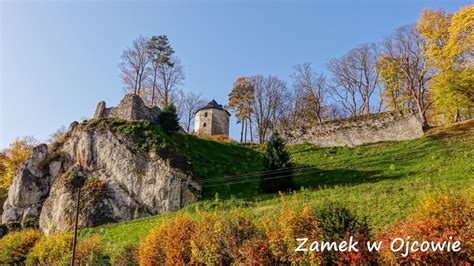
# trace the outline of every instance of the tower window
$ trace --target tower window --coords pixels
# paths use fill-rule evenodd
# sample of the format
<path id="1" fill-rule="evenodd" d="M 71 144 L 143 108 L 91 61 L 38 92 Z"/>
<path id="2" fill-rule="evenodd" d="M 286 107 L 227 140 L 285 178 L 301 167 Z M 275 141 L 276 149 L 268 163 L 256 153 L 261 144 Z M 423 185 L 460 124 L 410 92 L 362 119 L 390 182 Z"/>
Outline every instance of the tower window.
<path id="1" fill-rule="evenodd" d="M 208 117 L 208 113 L 206 111 L 204 115 L 206 117 Z"/>
<path id="2" fill-rule="evenodd" d="M 203 123 L 203 127 L 206 127 L 206 123 Z M 206 112 L 206 114 L 207 114 L 207 113 Z"/>

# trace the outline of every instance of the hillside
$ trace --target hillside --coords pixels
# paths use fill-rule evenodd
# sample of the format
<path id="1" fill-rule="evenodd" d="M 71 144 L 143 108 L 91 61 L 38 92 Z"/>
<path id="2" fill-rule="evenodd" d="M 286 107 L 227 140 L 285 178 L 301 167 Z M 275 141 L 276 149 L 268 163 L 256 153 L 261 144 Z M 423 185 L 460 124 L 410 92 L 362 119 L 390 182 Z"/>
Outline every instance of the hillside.
<path id="1" fill-rule="evenodd" d="M 432 129 L 421 138 L 411 141 L 378 143 L 349 148 L 345 147 L 321 148 L 310 145 L 297 145 L 289 147 L 293 161 L 297 168 L 295 179 L 297 186 L 306 188 L 296 194 L 295 204 L 308 203 L 317 207 L 329 202 L 336 202 L 355 211 L 360 215 L 366 216 L 373 230 L 377 232 L 405 218 L 411 211 L 419 199 L 425 194 L 443 192 L 462 194 L 471 193 L 474 182 L 474 119 L 450 126 Z M 184 208 L 181 212 L 193 213 L 212 210 L 224 213 L 233 208 L 258 214 L 269 212 L 278 207 L 282 199 L 275 195 L 264 195 L 258 194 L 256 183 L 258 175 L 254 174 L 261 170 L 261 147 L 249 147 L 236 144 L 224 144 L 189 136 L 179 135 L 169 139 L 158 134 L 159 130 L 151 124 L 139 122 L 127 123 L 118 121 L 113 125 L 115 129 L 138 138 L 146 139 L 142 148 L 147 149 L 158 143 L 164 143 L 173 149 L 182 153 L 192 160 L 195 177 L 203 183 L 203 193 L 207 199 Z M 174 215 L 170 213 L 117 224 L 113 224 L 81 230 L 80 237 L 85 238 L 98 232 L 110 255 L 116 254 L 122 247 L 139 242 L 153 226 Z M 219 198 L 211 199 L 217 191 Z"/>

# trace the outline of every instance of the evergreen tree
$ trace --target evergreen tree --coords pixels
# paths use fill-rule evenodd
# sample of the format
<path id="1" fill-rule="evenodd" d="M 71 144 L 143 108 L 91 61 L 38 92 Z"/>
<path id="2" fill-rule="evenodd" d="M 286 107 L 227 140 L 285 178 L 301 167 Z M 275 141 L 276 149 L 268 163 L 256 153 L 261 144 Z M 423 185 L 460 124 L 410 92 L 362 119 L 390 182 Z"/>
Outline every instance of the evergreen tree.
<path id="1" fill-rule="evenodd" d="M 176 108 L 173 103 L 172 103 L 163 108 L 163 109 L 158 118 L 159 123 L 163 130 L 169 135 L 178 131 L 180 127 L 179 124 L 179 119 L 177 113 Z"/>
<path id="2" fill-rule="evenodd" d="M 267 143 L 263 161 L 265 173 L 261 176 L 260 189 L 266 193 L 274 193 L 280 191 L 288 190 L 293 188 L 293 182 L 292 178 L 293 172 L 290 162 L 290 155 L 286 149 L 284 141 L 277 132 L 274 132 Z"/>

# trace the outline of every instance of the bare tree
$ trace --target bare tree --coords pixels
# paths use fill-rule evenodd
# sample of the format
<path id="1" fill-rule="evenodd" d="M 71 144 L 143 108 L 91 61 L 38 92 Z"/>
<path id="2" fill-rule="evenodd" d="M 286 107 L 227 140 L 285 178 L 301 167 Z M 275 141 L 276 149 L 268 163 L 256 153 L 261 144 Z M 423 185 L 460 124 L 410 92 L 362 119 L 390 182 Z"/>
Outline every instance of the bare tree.
<path id="1" fill-rule="evenodd" d="M 326 90 L 326 78 L 322 73 L 318 74 L 312 68 L 310 63 L 305 63 L 294 66 L 294 72 L 291 76 L 293 80 L 293 87 L 295 91 L 297 96 L 302 97 L 302 104 L 304 104 L 306 112 L 303 114 L 313 121 L 308 121 L 311 122 L 315 121 L 321 124 L 322 120 L 323 102 Z"/>
<path id="2" fill-rule="evenodd" d="M 347 112 L 338 105 L 333 103 L 326 105 L 323 107 L 322 114 L 323 120 L 335 120 L 347 118 L 348 114 Z"/>
<path id="3" fill-rule="evenodd" d="M 170 64 L 159 64 L 157 70 L 158 90 L 160 105 L 162 108 L 170 104 L 175 96 L 180 85 L 182 85 L 185 78 L 183 67 L 180 61 L 177 57 L 173 56 L 170 60 Z"/>
<path id="4" fill-rule="evenodd" d="M 414 25 L 399 27 L 392 35 L 385 39 L 383 46 L 382 58 L 391 63 L 392 70 L 382 81 L 385 83 L 391 82 L 395 77 L 398 85 L 396 90 L 386 85 L 386 93 L 390 94 L 394 103 L 399 102 L 404 107 L 412 107 L 416 109 L 424 126 L 428 125 L 426 114 L 429 107 L 431 106 L 432 102 L 429 98 L 428 91 L 428 83 L 432 76 L 432 72 L 428 65 L 427 59 L 423 55 L 423 39 L 417 31 Z M 387 69 L 379 69 L 379 71 L 383 71 Z"/>
<path id="5" fill-rule="evenodd" d="M 332 83 L 330 92 L 334 99 L 348 112 L 352 115 L 358 115 L 364 113 L 370 113 L 372 104 L 371 99 L 378 85 L 378 74 L 376 70 L 377 55 L 376 46 L 373 44 L 364 44 L 354 49 L 353 49 L 340 58 L 334 59 L 329 62 L 328 68 L 332 75 Z"/>
<path id="6" fill-rule="evenodd" d="M 309 123 L 307 120 L 305 103 L 304 102 L 304 98 L 300 90 L 294 90 L 289 93 L 289 96 L 286 100 L 285 108 L 285 112 L 280 116 L 278 123 L 278 128 L 282 129 L 283 131 L 287 131 L 292 129 L 296 127 L 303 127 L 308 125 Z"/>
<path id="7" fill-rule="evenodd" d="M 144 83 L 147 76 L 147 71 L 146 67 L 149 61 L 146 50 L 147 44 L 147 40 L 144 36 L 139 36 L 135 41 L 134 39 L 132 46 L 124 50 L 121 57 L 122 61 L 119 66 L 121 72 L 121 76 L 122 82 L 125 87 L 125 91 L 140 95 L 142 90 L 144 89 Z"/>
<path id="8" fill-rule="evenodd" d="M 192 127 L 195 115 L 198 109 L 204 106 L 207 102 L 202 96 L 202 94 L 193 92 L 185 92 L 180 89 L 177 93 L 177 104 L 176 104 L 181 123 L 186 132 L 191 132 Z"/>
<path id="9" fill-rule="evenodd" d="M 287 104 L 287 100 L 290 96 L 285 82 L 273 76 L 264 77 L 259 75 L 250 78 L 250 82 L 252 83 L 254 89 L 253 98 L 253 121 L 255 121 L 256 132 L 258 136 L 259 143 L 264 143 L 269 135 L 270 131 L 274 129 L 285 110 L 285 105 Z"/>

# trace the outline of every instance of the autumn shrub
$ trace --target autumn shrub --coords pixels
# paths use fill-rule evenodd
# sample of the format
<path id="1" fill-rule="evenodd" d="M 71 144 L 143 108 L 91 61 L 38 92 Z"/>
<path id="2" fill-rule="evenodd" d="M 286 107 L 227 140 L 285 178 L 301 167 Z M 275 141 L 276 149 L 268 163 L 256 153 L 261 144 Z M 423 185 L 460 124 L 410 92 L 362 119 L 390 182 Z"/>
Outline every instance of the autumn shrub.
<path id="1" fill-rule="evenodd" d="M 195 221 L 187 214 L 179 214 L 174 218 L 164 222 L 152 229 L 140 247 L 138 253 L 139 265 L 161 265 L 165 264 L 169 265 L 184 264 L 188 264 L 191 260 L 191 247 L 190 242 L 195 226 Z"/>
<path id="2" fill-rule="evenodd" d="M 365 218 L 360 218 L 348 209 L 331 203 L 320 209 L 316 212 L 316 216 L 322 231 L 322 240 L 328 242 L 335 242 L 339 243 L 343 241 L 349 242 L 351 236 L 354 242 L 362 243 L 363 244 L 358 246 L 359 250 L 358 252 L 340 251 L 324 251 L 323 254 L 324 260 L 326 264 L 357 264 L 375 262 L 375 257 L 373 253 L 369 252 L 365 244 L 371 239 L 369 227 Z"/>
<path id="3" fill-rule="evenodd" d="M 67 135 L 68 131 L 65 126 L 62 126 L 59 128 L 54 132 L 50 135 L 49 143 L 52 151 L 57 149 L 65 143 L 67 139 Z"/>
<path id="4" fill-rule="evenodd" d="M 269 249 L 272 255 L 272 259 L 277 263 L 312 264 L 318 264 L 322 262 L 322 255 L 318 252 L 294 252 L 299 243 L 295 238 L 303 237 L 307 238 L 311 241 L 316 241 L 322 238 L 322 233 L 315 215 L 315 209 L 309 206 L 299 207 L 292 202 L 282 203 L 282 206 L 276 214 L 266 216 L 264 222 L 264 227 Z"/>
<path id="5" fill-rule="evenodd" d="M 33 137 L 26 137 L 19 139 L 15 140 L 9 147 L 1 151 L 0 158 L 0 188 L 7 190 L 10 186 L 13 180 L 14 175 L 15 175 L 24 163 L 31 153 L 33 149 L 37 142 Z"/>
<path id="6" fill-rule="evenodd" d="M 255 237 L 250 239 L 245 240 L 240 248 L 240 254 L 242 257 L 242 261 L 247 265 L 270 265 L 272 261 L 271 253 L 268 244 L 267 239 Z"/>
<path id="7" fill-rule="evenodd" d="M 127 245 L 121 249 L 119 253 L 112 257 L 112 265 L 123 266 L 135 266 L 139 265 L 138 262 L 138 249 L 136 245 Z"/>
<path id="8" fill-rule="evenodd" d="M 191 242 L 192 252 L 192 262 L 196 264 L 229 264 L 231 260 L 226 244 L 226 240 L 229 236 L 228 233 L 229 231 L 227 227 L 228 225 L 223 217 L 216 212 L 210 212 L 208 213 L 201 214 L 200 220 L 197 225 Z"/>
<path id="9" fill-rule="evenodd" d="M 203 213 L 200 218 L 197 224 L 191 241 L 192 253 L 192 263 L 199 264 L 220 264 L 243 263 L 245 262 L 249 253 L 241 252 L 241 248 L 246 241 L 257 238 L 263 239 L 263 235 L 259 233 L 256 226 L 248 215 L 234 210 L 225 216 L 223 213 L 213 212 Z"/>
<path id="10" fill-rule="evenodd" d="M 37 242 L 31 250 L 26 261 L 27 265 L 64 265 L 69 263 L 72 255 L 71 250 L 73 239 L 73 235 L 70 233 L 62 233 L 60 234 L 52 234 L 42 238 L 41 240 Z"/>
<path id="11" fill-rule="evenodd" d="M 401 252 L 394 253 L 389 249 L 389 245 L 384 246 L 381 252 L 381 259 L 383 263 L 400 264 L 420 264 L 455 265 L 468 264 L 474 262 L 468 257 L 474 255 L 474 201 L 472 196 L 468 195 L 430 195 L 421 199 L 415 211 L 408 218 L 405 222 L 398 224 L 392 229 L 378 235 L 378 241 L 382 241 L 385 243 L 390 243 L 396 238 L 406 239 L 409 235 L 411 242 L 416 241 L 431 241 L 440 242 L 447 241 L 452 237 L 451 243 L 457 240 L 461 242 L 461 250 L 457 252 L 436 251 L 424 252 L 419 251 L 410 253 L 404 258 Z"/>
<path id="12" fill-rule="evenodd" d="M 0 264 L 21 264 L 26 260 L 28 252 L 30 251 L 35 244 L 43 235 L 37 230 L 31 229 L 20 231 L 14 231 L 8 234 L 0 239 Z"/>
<path id="13" fill-rule="evenodd" d="M 76 253 L 77 257 L 76 258 L 76 262 L 80 265 L 103 265 L 108 264 L 109 259 L 104 253 L 104 248 L 100 241 L 99 235 L 95 235 L 91 237 L 80 242 L 77 248 Z"/>

